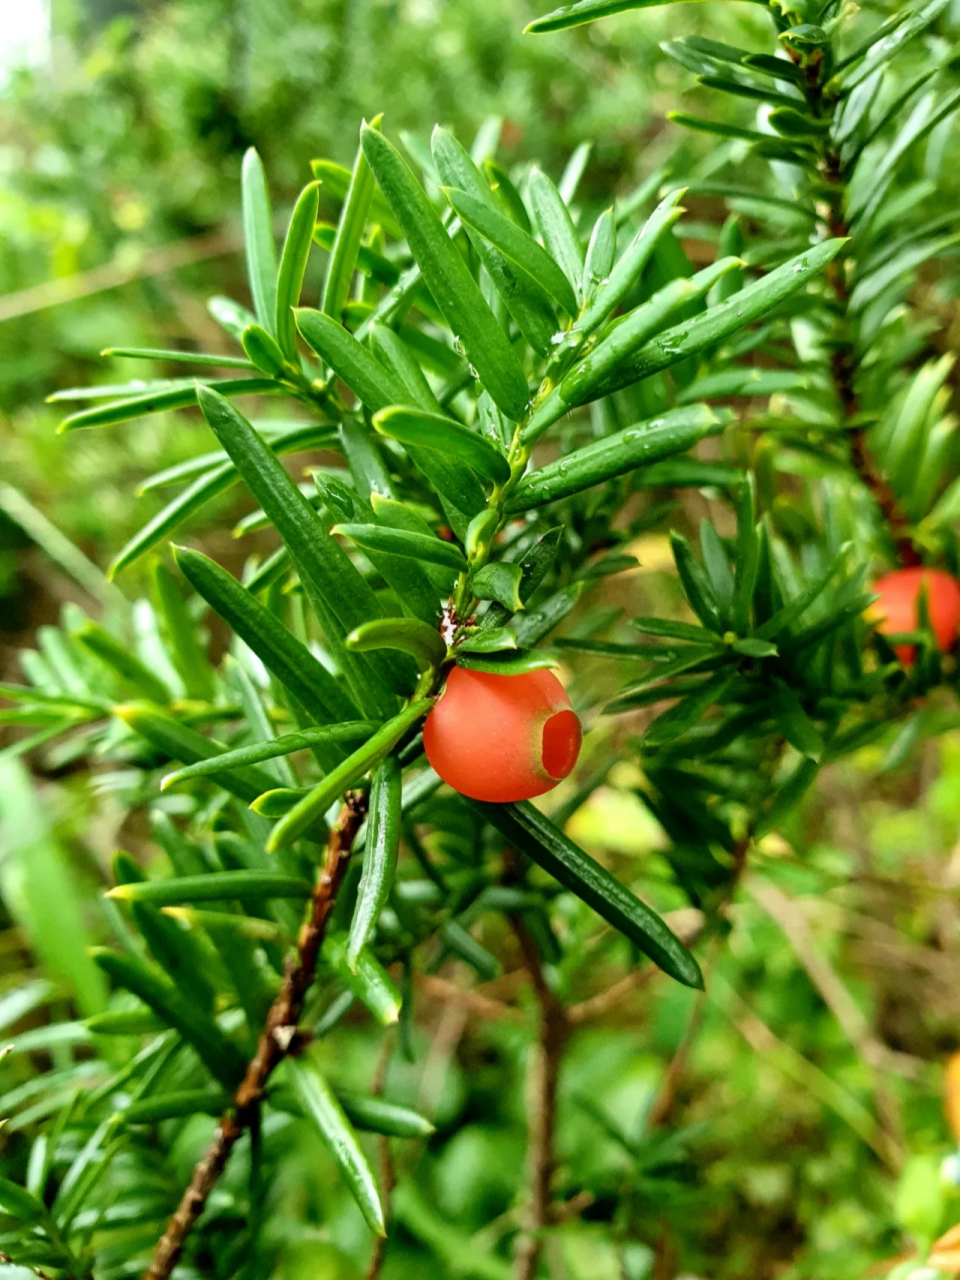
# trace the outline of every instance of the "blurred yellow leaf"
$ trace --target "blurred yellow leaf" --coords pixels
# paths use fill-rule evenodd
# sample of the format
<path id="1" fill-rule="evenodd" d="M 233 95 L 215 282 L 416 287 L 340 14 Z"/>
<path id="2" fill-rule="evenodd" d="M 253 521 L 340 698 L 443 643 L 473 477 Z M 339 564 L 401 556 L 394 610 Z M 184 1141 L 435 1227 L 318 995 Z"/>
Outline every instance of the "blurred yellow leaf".
<path id="1" fill-rule="evenodd" d="M 953 1054 L 947 1063 L 944 1080 L 944 1110 L 948 1125 L 955 1140 L 960 1143 L 960 1051 Z"/>
<path id="2" fill-rule="evenodd" d="M 957 1224 L 946 1232 L 943 1236 L 932 1245 L 927 1261 L 929 1265 L 952 1275 L 960 1275 L 960 1224 Z M 957 1064 L 960 1054 L 955 1054 L 950 1062 L 954 1067 L 955 1085 L 956 1089 L 956 1079 L 960 1073 L 960 1068 Z"/>

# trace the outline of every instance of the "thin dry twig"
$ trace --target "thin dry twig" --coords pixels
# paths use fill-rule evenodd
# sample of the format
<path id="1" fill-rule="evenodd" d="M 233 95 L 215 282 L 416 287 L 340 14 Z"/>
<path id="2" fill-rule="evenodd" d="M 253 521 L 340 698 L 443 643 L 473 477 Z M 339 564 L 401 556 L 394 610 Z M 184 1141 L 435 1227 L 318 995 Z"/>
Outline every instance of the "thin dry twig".
<path id="1" fill-rule="evenodd" d="M 892 1146 L 888 1135 L 877 1123 L 871 1112 L 830 1076 L 776 1035 L 720 975 L 715 972 L 707 995 L 755 1051 L 797 1083 L 810 1095 L 832 1110 L 851 1127 L 888 1167 L 895 1171 L 899 1168 L 900 1152 Z"/>
<path id="2" fill-rule="evenodd" d="M 88 271 L 52 280 L 0 298 L 0 323 L 109 290 L 133 281 L 166 274 L 180 268 L 235 252 L 242 247 L 242 237 L 239 230 L 220 230 L 212 233 L 189 238 L 145 251 L 137 262 L 127 265 L 116 262 L 107 263 Z"/>
<path id="3" fill-rule="evenodd" d="M 529 1128 L 527 1162 L 528 1200 L 515 1256 L 515 1280 L 533 1280 L 541 1253 L 543 1228 L 549 1223 L 551 1211 L 551 1184 L 555 1161 L 554 1142 L 559 1067 L 570 1028 L 566 1010 L 546 982 L 536 944 L 519 915 L 512 915 L 511 920 L 537 999 L 539 1010 L 539 1027 L 528 1074 L 528 1102 Z"/>
<path id="4" fill-rule="evenodd" d="M 365 815 L 366 799 L 359 793 L 348 793 L 329 839 L 324 865 L 315 886 L 309 917 L 301 929 L 295 959 L 288 966 L 283 985 L 270 1010 L 254 1056 L 234 1096 L 232 1108 L 222 1117 L 212 1144 L 195 1169 L 193 1177 L 156 1248 L 153 1261 L 144 1280 L 168 1280 L 182 1252 L 187 1237 L 203 1211 L 210 1194 L 222 1174 L 235 1145 L 255 1117 L 269 1077 L 284 1058 L 303 1048 L 303 1038 L 297 1029 L 305 998 L 313 979 L 327 924 L 346 868 L 352 845 Z"/>
<path id="5" fill-rule="evenodd" d="M 869 449 L 865 427 L 857 421 L 860 406 L 855 384 L 857 357 L 852 345 L 847 339 L 836 343 L 831 359 L 832 374 L 845 417 L 852 425 L 850 433 L 851 459 L 854 468 L 873 498 L 890 532 L 899 562 L 906 566 L 921 564 L 921 557 L 911 534 L 909 520 L 903 512 L 890 484 L 877 466 Z M 842 264 L 834 260 L 827 269 L 827 280 L 845 313 L 849 300 L 849 291 Z M 831 203 L 828 217 L 823 220 L 831 237 L 849 238 L 850 230 L 839 200 Z M 840 188 L 843 181 L 840 156 L 832 152 L 825 161 L 824 178 L 834 187 Z"/>
<path id="6" fill-rule="evenodd" d="M 838 975 L 819 950 L 805 915 L 798 905 L 771 883 L 754 879 L 749 886 L 749 891 L 783 933 L 808 976 L 865 1064 L 873 1070 L 884 1070 L 914 1076 L 915 1072 L 904 1067 L 903 1057 L 890 1050 L 875 1036 L 865 1016 Z"/>
<path id="7" fill-rule="evenodd" d="M 635 969 L 610 987 L 569 1007 L 566 1012 L 569 1023 L 577 1025 L 594 1020 L 612 1011 L 633 992 L 647 984 L 662 971 L 653 965 L 642 969 Z M 691 908 L 669 913 L 663 918 L 683 944 L 690 947 L 697 941 L 706 926 L 706 917 L 698 910 Z"/>
<path id="8" fill-rule="evenodd" d="M 420 979 L 418 986 L 423 995 L 429 998 L 447 1003 L 458 1004 L 468 1012 L 486 1020 L 498 1020 L 523 1021 L 523 1016 L 520 1010 L 509 1004 L 486 995 L 475 988 L 461 988 L 454 983 L 438 975 L 427 974 Z"/>

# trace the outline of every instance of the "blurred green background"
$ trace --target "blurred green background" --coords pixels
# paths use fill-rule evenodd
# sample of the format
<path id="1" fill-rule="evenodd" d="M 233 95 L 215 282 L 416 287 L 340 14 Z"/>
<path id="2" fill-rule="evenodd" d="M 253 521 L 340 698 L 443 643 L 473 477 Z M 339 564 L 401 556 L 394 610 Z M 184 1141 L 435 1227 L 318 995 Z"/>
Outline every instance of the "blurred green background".
<path id="1" fill-rule="evenodd" d="M 247 298 L 237 241 L 240 154 L 253 143 L 264 158 L 281 217 L 318 156 L 351 163 L 360 119 L 382 111 L 391 134 L 425 135 L 440 121 L 468 140 L 488 116 L 502 117 L 505 161 L 537 160 L 556 176 L 583 138 L 595 140 L 581 195 L 590 204 L 627 192 L 691 142 L 665 121 L 666 110 L 693 101 L 687 74 L 660 54 L 658 42 L 683 30 L 746 41 L 764 15 L 750 5 L 718 6 L 674 6 L 544 38 L 522 37 L 523 24 L 544 6 L 506 0 L 53 0 L 48 57 L 8 69 L 0 93 L 0 480 L 15 486 L 101 565 L 155 509 L 134 491 L 145 474 L 209 447 L 189 412 L 59 438 L 47 395 L 65 386 L 153 376 L 151 366 L 112 363 L 98 354 L 121 333 L 127 345 L 218 344 L 203 301 L 212 292 Z M 952 735 L 900 761 L 872 750 L 832 771 L 785 835 L 764 842 L 757 877 L 748 879 L 706 1003 L 664 980 L 630 991 L 578 1033 L 562 1080 L 558 1194 L 583 1189 L 580 1202 L 549 1240 L 548 1263 L 557 1280 L 637 1280 L 675 1276 L 828 1280 L 884 1273 L 897 1257 L 960 1220 L 953 1155 L 959 1137 L 944 1118 L 944 1065 L 960 1041 L 960 738 Z M 484 1275 L 484 1254 L 506 1226 L 524 1146 L 522 1067 L 530 1027 L 495 1014 L 502 991 L 487 983 L 484 1006 L 437 985 L 424 1005 L 422 1058 L 390 1092 L 417 1102 L 439 1125 L 425 1157 L 436 1198 L 397 1206 L 401 1232 L 389 1276 L 425 1276 L 424 1245 L 455 1275 Z M 348 1198 L 334 1192 L 324 1156 L 305 1142 L 302 1178 L 273 1209 L 282 1280 L 358 1277 L 359 1220 Z M 44 848 L 96 899 L 123 815 L 116 793 L 99 797 L 65 765 L 38 770 Z M 76 589 L 0 513 L 0 675 L 14 677 L 15 653 Z M 570 828 L 592 852 L 658 877 L 659 833 L 635 800 L 629 766 L 617 768 Z M 0 999 L 39 965 L 27 940 L 8 928 L 0 961 Z M 651 613 L 669 584 L 653 544 L 632 587 Z M 367 1078 L 374 1071 L 372 1042 L 357 1028 L 340 1072 Z M 222 549 L 235 511 L 212 505 L 192 532 Z M 887 1149 L 860 1097 L 870 1095 L 887 1114 L 897 1149 Z M 208 1136 L 204 1129 L 183 1146 L 184 1172 Z M 620 955 L 597 955 L 597 990 Z M 659 907 L 680 905 L 665 887 Z"/>

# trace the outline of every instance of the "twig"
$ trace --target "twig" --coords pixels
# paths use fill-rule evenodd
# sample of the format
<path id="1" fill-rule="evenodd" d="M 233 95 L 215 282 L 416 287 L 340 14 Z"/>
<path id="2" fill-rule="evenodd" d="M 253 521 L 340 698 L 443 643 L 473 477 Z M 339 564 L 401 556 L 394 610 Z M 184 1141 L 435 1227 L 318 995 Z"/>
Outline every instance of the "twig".
<path id="1" fill-rule="evenodd" d="M 222 1174 L 232 1150 L 256 1115 L 268 1078 L 284 1058 L 302 1048 L 303 1041 L 297 1032 L 306 994 L 311 985 L 329 917 L 346 868 L 352 845 L 363 820 L 366 807 L 365 797 L 358 793 L 348 793 L 329 839 L 324 866 L 316 882 L 309 917 L 300 931 L 295 962 L 289 963 L 284 982 L 270 1010 L 254 1056 L 234 1097 L 231 1110 L 222 1117 L 212 1144 L 195 1169 L 190 1183 L 159 1244 L 144 1280 L 168 1280 L 182 1252 L 185 1240 L 204 1208 L 210 1194 Z"/>
<path id="2" fill-rule="evenodd" d="M 529 1069 L 527 1107 L 529 1118 L 527 1169 L 529 1196 L 515 1257 L 515 1280 L 533 1280 L 542 1248 L 542 1231 L 550 1219 L 557 1089 L 560 1062 L 570 1027 L 565 1009 L 546 982 L 536 945 L 519 915 L 512 915 L 511 920 L 536 996 L 539 1008 L 539 1030 Z"/>
<path id="3" fill-rule="evenodd" d="M 865 1064 L 872 1069 L 889 1069 L 896 1058 L 874 1035 L 865 1017 L 842 981 L 819 951 L 805 916 L 797 904 L 770 883 L 752 879 L 748 890 L 783 933 L 808 976 Z"/>
<path id="4" fill-rule="evenodd" d="M 702 1026 L 706 1009 L 706 994 L 702 990 L 698 995 L 683 1036 L 667 1068 L 663 1080 L 647 1114 L 646 1128 L 649 1132 L 668 1123 L 673 1113 L 680 1080 L 686 1068 L 693 1045 Z"/>
<path id="5" fill-rule="evenodd" d="M 642 969 L 635 969 L 611 986 L 569 1007 L 566 1012 L 568 1021 L 572 1024 L 580 1024 L 591 1021 L 610 1012 L 633 992 L 644 986 L 662 971 L 652 965 Z M 706 916 L 696 908 L 683 908 L 666 914 L 664 919 L 679 940 L 689 947 L 697 941 L 706 926 Z"/>
<path id="6" fill-rule="evenodd" d="M 523 1016 L 519 1010 L 511 1005 L 486 995 L 475 988 L 468 989 L 460 988 L 450 981 L 437 975 L 428 974 L 423 976 L 419 984 L 421 991 L 427 998 L 448 1003 L 459 1004 L 468 1012 L 486 1020 L 501 1021 L 521 1021 Z"/>
<path id="7" fill-rule="evenodd" d="M 755 1051 L 796 1082 L 807 1093 L 835 1112 L 879 1157 L 892 1171 L 898 1171 L 900 1153 L 891 1149 L 889 1137 L 877 1123 L 870 1111 L 830 1076 L 776 1035 L 720 975 L 714 973 L 708 996 Z"/>
<path id="8" fill-rule="evenodd" d="M 921 558 L 910 532 L 910 522 L 902 511 L 891 486 L 874 462 L 867 443 L 865 427 L 855 424 L 850 434 L 851 458 L 855 470 L 873 498 L 889 529 L 899 562 L 908 566 L 921 564 Z M 854 347 L 845 335 L 836 343 L 831 359 L 832 374 L 844 414 L 849 422 L 854 423 L 860 410 L 855 385 L 857 357 Z M 849 239 L 850 228 L 843 214 L 840 201 L 844 180 L 841 162 L 838 153 L 830 152 L 824 164 L 823 175 L 827 183 L 836 188 L 837 198 L 829 202 L 827 215 L 820 219 L 830 237 Z M 849 292 L 842 265 L 835 260 L 828 268 L 827 278 L 846 319 L 849 298 Z"/>
<path id="9" fill-rule="evenodd" d="M 772 884 L 753 880 L 749 891 L 783 933 L 808 976 L 872 1076 L 879 1120 L 889 1139 L 892 1151 L 897 1147 L 903 1159 L 903 1132 L 897 1102 L 880 1074 L 891 1067 L 889 1051 L 874 1035 L 864 1015 L 841 980 L 818 950 L 806 919 L 791 900 Z"/>
<path id="10" fill-rule="evenodd" d="M 163 275 L 176 269 L 235 252 L 242 247 L 242 236 L 238 230 L 229 229 L 189 238 L 145 251 L 139 261 L 130 265 L 111 262 L 81 273 L 49 281 L 0 298 L 0 323 L 55 306 L 97 294 L 136 280 Z"/>

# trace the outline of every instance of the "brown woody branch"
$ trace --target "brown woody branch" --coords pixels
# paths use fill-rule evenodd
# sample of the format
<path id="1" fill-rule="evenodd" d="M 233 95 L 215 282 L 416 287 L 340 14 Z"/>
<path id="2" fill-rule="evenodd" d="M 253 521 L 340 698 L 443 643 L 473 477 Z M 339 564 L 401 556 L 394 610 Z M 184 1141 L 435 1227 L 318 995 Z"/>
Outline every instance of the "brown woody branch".
<path id="1" fill-rule="evenodd" d="M 313 979 L 327 924 L 345 871 L 352 846 L 367 808 L 364 795 L 353 792 L 347 794 L 329 839 L 324 865 L 315 885 L 309 917 L 301 929 L 295 958 L 288 965 L 284 982 L 270 1010 L 254 1056 L 234 1097 L 232 1107 L 221 1119 L 213 1143 L 195 1169 L 193 1177 L 156 1248 L 153 1261 L 144 1280 L 168 1280 L 181 1255 L 186 1238 L 200 1216 L 236 1144 L 255 1118 L 269 1077 L 285 1057 L 297 1052 L 304 1042 L 297 1029 L 305 998 Z"/>
<path id="2" fill-rule="evenodd" d="M 921 557 L 910 533 L 910 522 L 903 512 L 889 483 L 877 466 L 868 447 L 865 427 L 855 424 L 850 432 L 851 460 L 854 468 L 873 498 L 890 532 L 899 562 L 907 566 L 921 564 Z M 848 421 L 854 422 L 859 412 L 859 403 L 855 386 L 856 352 L 845 336 L 835 346 L 831 360 L 831 369 L 844 414 Z M 824 163 L 823 175 L 827 182 L 836 188 L 836 198 L 830 201 L 827 214 L 822 219 L 830 237 L 849 238 L 850 230 L 840 205 L 843 177 L 840 159 L 836 153 L 829 152 Z M 828 282 L 846 317 L 849 292 L 842 264 L 834 260 L 827 270 Z"/>

